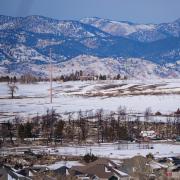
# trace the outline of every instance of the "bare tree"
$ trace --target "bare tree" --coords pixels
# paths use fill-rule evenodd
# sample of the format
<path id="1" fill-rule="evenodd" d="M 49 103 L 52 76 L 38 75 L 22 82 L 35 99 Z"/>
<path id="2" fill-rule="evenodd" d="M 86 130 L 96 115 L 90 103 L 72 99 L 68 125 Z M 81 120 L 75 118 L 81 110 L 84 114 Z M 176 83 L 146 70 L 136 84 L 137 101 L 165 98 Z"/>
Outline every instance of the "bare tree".
<path id="1" fill-rule="evenodd" d="M 175 127 L 176 125 L 175 129 L 176 127 L 176 133 L 179 137 L 180 135 L 180 115 L 179 115 L 175 117 L 174 117 L 176 122 Z"/>
<path id="2" fill-rule="evenodd" d="M 57 122 L 56 125 L 55 129 L 54 134 L 56 140 L 59 139 L 61 140 L 61 144 L 62 146 L 63 138 L 63 134 L 65 133 L 63 133 L 65 125 L 65 122 L 62 120 L 61 120 Z M 56 141 L 55 142 L 56 144 Z"/>
<path id="3" fill-rule="evenodd" d="M 144 116 L 144 127 L 147 132 L 148 129 L 148 125 L 151 119 L 152 111 L 150 107 L 149 107 L 145 109 Z"/>
<path id="4" fill-rule="evenodd" d="M 18 89 L 18 87 L 14 84 L 8 84 L 9 91 L 9 95 L 10 94 L 12 99 L 14 99 L 14 94 Z"/>
<path id="5" fill-rule="evenodd" d="M 87 117 L 86 111 L 84 114 L 81 110 L 78 112 L 78 117 L 77 121 L 78 127 L 78 141 L 80 144 L 80 141 L 85 141 L 88 135 L 88 128 L 89 130 L 88 125 L 89 127 Z"/>
<path id="6" fill-rule="evenodd" d="M 103 116 L 104 112 L 103 109 L 99 109 L 99 111 L 98 109 L 96 113 L 97 123 L 97 131 L 98 143 L 100 143 L 100 136 L 101 138 L 101 142 L 104 142 L 104 133 L 103 135 L 104 131 L 103 127 L 104 129 L 103 124 Z"/>
<path id="7" fill-rule="evenodd" d="M 51 141 L 54 135 L 54 126 L 57 121 L 59 120 L 57 119 L 61 119 L 61 116 L 60 115 L 56 113 L 54 109 L 51 110 L 47 109 L 47 111 L 46 115 L 42 116 L 42 129 L 43 133 L 47 140 L 47 145 L 49 141 Z"/>

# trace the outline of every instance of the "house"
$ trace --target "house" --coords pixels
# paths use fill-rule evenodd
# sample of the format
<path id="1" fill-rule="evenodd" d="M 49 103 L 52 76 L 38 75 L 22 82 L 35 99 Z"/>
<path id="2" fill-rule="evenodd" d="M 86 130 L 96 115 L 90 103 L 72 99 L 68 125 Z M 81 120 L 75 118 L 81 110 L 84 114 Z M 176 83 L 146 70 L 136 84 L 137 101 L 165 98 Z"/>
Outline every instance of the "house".
<path id="1" fill-rule="evenodd" d="M 73 166 L 69 171 L 72 176 L 76 176 L 79 179 L 84 179 L 101 180 L 129 180 L 130 178 L 130 176 L 126 173 L 123 172 L 118 169 L 119 166 L 115 163 L 107 159 L 99 159 L 85 166 Z"/>
<path id="2" fill-rule="evenodd" d="M 179 180 L 180 178 L 180 157 L 170 157 L 172 158 L 168 158 L 170 159 L 172 164 L 174 165 L 170 167 L 172 168 L 169 168 L 168 172 L 170 173 L 168 175 L 172 178 L 176 180 Z"/>
<path id="3" fill-rule="evenodd" d="M 156 137 L 157 135 L 155 131 L 151 130 L 152 131 L 141 131 L 140 135 L 141 137 L 146 138 L 152 139 Z"/>
<path id="4" fill-rule="evenodd" d="M 149 166 L 151 170 L 152 176 L 153 174 L 155 178 L 158 177 L 159 177 L 165 174 L 166 171 L 167 173 L 168 165 L 162 164 L 153 160 L 152 160 L 146 165 L 150 165 Z"/>
<path id="5" fill-rule="evenodd" d="M 18 170 L 17 173 L 26 177 L 33 178 L 34 174 L 35 176 L 37 172 L 30 168 L 23 168 L 25 169 Z"/>
<path id="6" fill-rule="evenodd" d="M 169 179 L 179 180 L 180 174 L 180 158 L 178 157 L 171 157 L 169 158 L 164 158 L 158 159 L 158 162 L 156 162 L 155 167 L 153 164 L 154 169 L 153 167 L 154 174 L 155 172 L 157 173 L 158 171 L 160 175 L 161 174 L 164 179 L 170 178 Z"/>
<path id="7" fill-rule="evenodd" d="M 66 179 L 70 174 L 69 175 L 69 170 L 72 166 L 73 165 L 77 165 L 82 166 L 82 164 L 77 161 L 60 161 L 53 164 L 45 165 L 35 165 L 33 166 L 33 170 L 37 171 L 37 175 L 49 175 L 49 174 L 53 176 L 54 177 L 61 177 L 62 179 Z"/>
<path id="8" fill-rule="evenodd" d="M 31 178 L 27 177 L 24 176 L 20 174 L 13 169 L 7 166 L 4 165 L 0 167 L 0 180 L 31 180 Z"/>
<path id="9" fill-rule="evenodd" d="M 172 169 L 171 176 L 173 179 L 178 180 L 180 179 L 180 166 L 177 166 L 179 167 L 174 167 L 176 168 Z"/>
<path id="10" fill-rule="evenodd" d="M 121 165 L 120 170 L 130 175 L 131 177 L 135 178 L 139 179 L 137 178 L 141 178 L 143 179 L 147 178 L 147 174 L 151 172 L 151 170 L 148 164 L 148 161 L 146 157 L 140 156 L 135 156 L 132 158 L 123 160 L 122 164 Z"/>
<path id="11" fill-rule="evenodd" d="M 89 75 L 85 76 L 81 76 L 78 78 L 82 81 L 93 80 L 97 80 L 97 77 Z"/>
<path id="12" fill-rule="evenodd" d="M 62 166 L 58 168 L 53 170 L 50 170 L 54 175 L 62 177 L 67 177 L 69 174 L 69 168 L 66 167 L 66 166 Z"/>
<path id="13" fill-rule="evenodd" d="M 45 165 L 34 165 L 32 168 L 33 170 L 40 173 L 42 172 L 46 172 L 50 169 Z"/>

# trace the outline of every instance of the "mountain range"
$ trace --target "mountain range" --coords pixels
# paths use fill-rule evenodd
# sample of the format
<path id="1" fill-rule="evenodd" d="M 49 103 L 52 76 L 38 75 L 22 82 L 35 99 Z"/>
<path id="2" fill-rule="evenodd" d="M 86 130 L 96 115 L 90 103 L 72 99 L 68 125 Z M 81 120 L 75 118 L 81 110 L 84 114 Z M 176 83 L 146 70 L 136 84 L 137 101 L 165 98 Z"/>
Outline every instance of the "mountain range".
<path id="1" fill-rule="evenodd" d="M 170 23 L 154 24 L 140 24 L 123 21 L 121 22 L 98 18 L 97 17 L 89 18 L 84 18 L 78 21 L 72 20 L 57 20 L 41 16 L 14 17 L 0 15 L 0 75 L 10 74 L 21 75 L 28 72 L 41 76 L 47 75 L 48 71 L 49 57 L 51 48 L 51 55 L 54 66 L 56 76 L 74 72 L 81 68 L 89 74 L 125 74 L 131 77 L 180 77 L 180 19 Z M 73 64 L 70 68 L 69 64 Z"/>

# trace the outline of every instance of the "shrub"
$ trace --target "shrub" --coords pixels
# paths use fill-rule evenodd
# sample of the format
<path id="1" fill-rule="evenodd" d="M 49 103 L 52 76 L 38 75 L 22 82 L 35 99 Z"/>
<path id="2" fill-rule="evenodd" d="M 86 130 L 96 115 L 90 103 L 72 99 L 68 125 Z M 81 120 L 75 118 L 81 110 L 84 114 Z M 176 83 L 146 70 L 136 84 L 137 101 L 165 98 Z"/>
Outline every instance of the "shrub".
<path id="1" fill-rule="evenodd" d="M 154 155 L 151 153 L 147 154 L 146 157 L 148 159 L 152 159 L 150 160 L 154 159 Z"/>
<path id="2" fill-rule="evenodd" d="M 159 111 L 154 114 L 157 116 L 161 116 L 162 115 L 161 112 L 159 112 Z"/>
<path id="3" fill-rule="evenodd" d="M 97 157 L 93 154 L 87 153 L 89 154 L 85 154 L 83 158 L 83 160 L 87 163 L 93 162 L 93 161 L 97 160 Z"/>

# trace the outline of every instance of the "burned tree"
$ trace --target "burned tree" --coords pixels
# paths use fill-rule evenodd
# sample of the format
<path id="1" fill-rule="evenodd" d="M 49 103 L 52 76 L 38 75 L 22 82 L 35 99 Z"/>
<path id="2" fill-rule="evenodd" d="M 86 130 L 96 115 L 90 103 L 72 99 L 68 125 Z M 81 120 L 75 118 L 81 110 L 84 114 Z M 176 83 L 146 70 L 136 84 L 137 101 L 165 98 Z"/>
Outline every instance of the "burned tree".
<path id="1" fill-rule="evenodd" d="M 78 130 L 79 128 L 78 134 L 78 139 L 79 143 L 81 141 L 85 141 L 88 135 L 88 123 L 87 116 L 83 114 L 81 110 L 78 112 L 78 122 L 77 120 L 78 124 Z"/>
<path id="2" fill-rule="evenodd" d="M 61 120 L 57 122 L 55 126 L 54 137 L 55 138 L 55 142 L 58 142 L 56 141 L 60 140 L 62 145 L 63 140 L 63 133 L 65 125 L 65 122 L 62 120 Z"/>
<path id="3" fill-rule="evenodd" d="M 49 110 L 48 108 L 46 115 L 45 114 L 42 118 L 42 129 L 44 136 L 47 140 L 48 141 L 46 141 L 48 145 L 48 142 L 52 140 L 52 138 L 54 135 L 54 126 L 57 121 L 60 117 L 59 114 L 56 113 L 54 109 L 53 108 L 50 112 Z"/>
<path id="4" fill-rule="evenodd" d="M 97 131 L 98 143 L 100 143 L 100 138 L 102 143 L 103 141 L 104 143 L 104 133 L 103 118 L 103 109 L 101 109 L 96 112 L 97 122 Z"/>
<path id="5" fill-rule="evenodd" d="M 151 108 L 146 108 L 146 109 L 144 113 L 144 128 L 147 132 L 148 128 L 148 125 L 151 119 L 151 116 L 152 112 Z"/>
<path id="6" fill-rule="evenodd" d="M 18 136 L 22 142 L 23 140 L 24 142 L 25 135 L 25 131 L 23 123 L 22 125 L 21 123 L 18 127 Z"/>
<path id="7" fill-rule="evenodd" d="M 0 134 L 1 139 L 2 137 L 2 143 L 5 143 L 7 137 L 8 139 L 9 137 L 11 144 L 14 144 L 13 137 L 13 124 L 9 121 L 7 122 L 1 123 Z"/>

